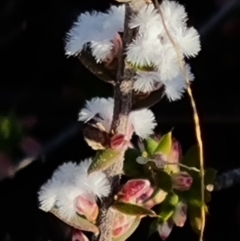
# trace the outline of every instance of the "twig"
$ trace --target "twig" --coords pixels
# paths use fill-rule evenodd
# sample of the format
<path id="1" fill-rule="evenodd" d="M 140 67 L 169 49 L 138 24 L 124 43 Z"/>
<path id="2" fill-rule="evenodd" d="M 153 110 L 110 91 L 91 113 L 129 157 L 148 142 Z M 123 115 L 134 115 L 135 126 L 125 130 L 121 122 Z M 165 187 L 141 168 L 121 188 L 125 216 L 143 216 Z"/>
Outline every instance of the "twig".
<path id="1" fill-rule="evenodd" d="M 132 96 L 133 78 L 135 73 L 125 61 L 125 57 L 126 47 L 130 44 L 136 33 L 137 30 L 129 29 L 128 25 L 131 18 L 133 16 L 146 4 L 145 0 L 133 0 L 126 4 L 126 8 L 124 28 L 123 39 L 123 48 L 121 53 L 118 59 L 118 69 L 116 79 L 116 85 L 114 88 L 114 111 L 113 116 L 112 129 L 113 133 L 117 133 L 126 134 L 128 118 L 129 114 L 131 110 L 132 102 Z M 112 241 L 112 227 L 115 217 L 113 212 L 110 208 L 114 200 L 114 197 L 117 193 L 119 188 L 119 184 L 123 167 L 123 163 L 125 150 L 122 150 L 122 157 L 113 165 L 106 171 L 106 173 L 111 183 L 112 190 L 110 195 L 102 201 L 101 212 L 99 216 L 98 225 L 100 232 L 98 236 L 93 238 L 93 240 L 104 241 Z"/>

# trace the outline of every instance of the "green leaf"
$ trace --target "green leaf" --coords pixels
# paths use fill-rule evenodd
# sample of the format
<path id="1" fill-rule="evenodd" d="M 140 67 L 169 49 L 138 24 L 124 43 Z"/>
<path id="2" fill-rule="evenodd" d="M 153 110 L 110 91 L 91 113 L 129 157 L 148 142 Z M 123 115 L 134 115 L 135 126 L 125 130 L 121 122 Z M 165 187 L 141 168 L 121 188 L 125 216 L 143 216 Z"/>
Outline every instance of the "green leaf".
<path id="1" fill-rule="evenodd" d="M 170 132 L 166 134 L 162 137 L 160 142 L 158 146 L 155 151 L 155 154 L 162 154 L 168 156 L 170 153 L 172 146 L 172 132 Z"/>
<path id="2" fill-rule="evenodd" d="M 151 223 L 149 229 L 148 237 L 149 237 L 153 234 L 157 232 L 158 223 L 158 219 L 156 217 Z"/>
<path id="3" fill-rule="evenodd" d="M 115 77 L 116 75 L 116 71 L 108 69 L 103 63 L 97 63 L 95 58 L 93 57 L 90 49 L 88 48 L 85 49 L 85 50 L 81 52 L 81 53 L 78 57 L 82 64 L 92 73 L 97 77 L 102 80 L 108 83 L 113 84 L 114 84 Z"/>
<path id="4" fill-rule="evenodd" d="M 163 202 L 165 199 L 167 195 L 167 192 L 164 191 L 160 189 L 156 190 L 155 190 L 152 196 L 142 204 L 148 206 L 150 202 L 151 206 L 152 207 L 153 207 Z"/>
<path id="5" fill-rule="evenodd" d="M 106 169 L 110 166 L 114 164 L 117 161 L 119 161 L 119 157 L 120 159 L 122 154 L 121 151 L 109 149 L 105 149 L 107 150 L 99 151 L 93 160 L 88 170 L 88 174 L 90 174 L 97 171 L 102 171 Z"/>
<path id="6" fill-rule="evenodd" d="M 162 189 L 163 191 L 168 192 L 172 190 L 172 180 L 170 175 L 164 171 L 159 170 L 157 171 L 156 172 L 155 181 L 158 188 Z"/>
<path id="7" fill-rule="evenodd" d="M 191 147 L 184 156 L 181 161 L 182 164 L 186 165 L 186 166 L 199 168 L 199 153 L 198 146 L 194 145 L 196 146 Z"/>
<path id="8" fill-rule="evenodd" d="M 128 149 L 125 153 L 124 165 L 123 170 L 124 175 L 131 177 L 135 177 L 133 178 L 139 177 L 141 177 L 145 174 L 144 173 L 143 165 L 138 164 L 136 161 L 137 157 L 141 156 L 141 152 L 135 149 Z"/>
<path id="9" fill-rule="evenodd" d="M 139 225 L 141 220 L 140 218 L 136 218 L 135 222 L 134 222 L 130 228 L 129 227 L 128 231 L 121 236 L 117 238 L 114 238 L 111 240 L 116 241 L 124 241 L 129 238 L 132 234 L 137 228 Z"/>
<path id="10" fill-rule="evenodd" d="M 144 216 L 148 215 L 150 216 L 154 216 L 157 214 L 152 210 L 148 209 L 138 205 L 127 203 L 121 202 L 117 202 L 111 207 L 125 214 L 130 215 L 136 216 L 140 216 L 144 215 Z"/>
<path id="11" fill-rule="evenodd" d="M 179 201 L 179 196 L 173 193 L 169 193 L 164 202 L 163 202 L 161 206 L 161 211 L 157 214 L 159 214 L 160 218 L 163 222 L 165 222 L 172 216 Z"/>
<path id="12" fill-rule="evenodd" d="M 206 168 L 204 175 L 204 179 L 205 185 L 211 184 L 215 184 L 214 183 L 216 176 L 217 172 L 216 170 L 212 168 L 208 168 L 207 170 Z"/>
<path id="13" fill-rule="evenodd" d="M 80 216 L 76 213 L 76 215 L 69 221 L 67 221 L 62 217 L 61 216 L 58 209 L 56 208 L 54 208 L 49 211 L 49 212 L 56 216 L 58 218 L 62 221 L 66 223 L 68 225 L 76 229 L 77 229 L 89 232 L 98 233 L 99 231 L 98 227 L 92 223 L 90 222 L 86 219 Z"/>
<path id="14" fill-rule="evenodd" d="M 146 151 L 149 155 L 153 155 L 155 151 L 159 144 L 157 141 L 152 138 L 148 138 L 144 143 L 145 149 Z"/>

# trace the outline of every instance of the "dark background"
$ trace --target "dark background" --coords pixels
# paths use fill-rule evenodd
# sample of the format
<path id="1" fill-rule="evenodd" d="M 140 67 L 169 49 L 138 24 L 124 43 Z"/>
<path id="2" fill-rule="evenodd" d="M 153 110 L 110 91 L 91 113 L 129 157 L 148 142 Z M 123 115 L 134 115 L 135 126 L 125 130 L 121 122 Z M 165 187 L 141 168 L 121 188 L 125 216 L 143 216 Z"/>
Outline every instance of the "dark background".
<path id="1" fill-rule="evenodd" d="M 21 117 L 32 115 L 37 121 L 30 134 L 44 146 L 51 140 L 56 140 L 60 133 L 65 133 L 72 125 L 76 125 L 78 113 L 85 100 L 95 96 L 109 96 L 113 93 L 111 87 L 97 79 L 84 68 L 76 58 L 65 58 L 64 53 L 64 37 L 79 13 L 92 9 L 105 9 L 109 6 L 110 2 L 106 0 L 90 0 L 86 1 L 76 0 L 34 0 L 0 0 L 0 115 L 13 110 Z M 190 61 L 196 79 L 193 85 L 193 89 L 201 120 L 205 153 L 206 165 L 213 167 L 223 172 L 233 168 L 240 167 L 239 151 L 240 147 L 240 96 L 239 92 L 240 48 L 240 14 L 239 1 L 225 0 L 180 0 L 186 7 L 189 14 L 190 22 L 200 31 L 202 43 L 202 50 L 197 58 Z M 91 151 L 83 141 L 79 125 L 67 141 L 58 143 L 44 157 L 44 162 L 41 158 L 19 173 L 14 179 L 0 181 L 0 240 L 11 241 L 69 240 L 69 231 L 66 226 L 52 217 L 41 212 L 37 206 L 37 191 L 41 184 L 50 177 L 53 170 L 65 160 L 78 160 L 90 155 Z M 240 187 L 236 186 L 228 190 L 213 194 L 206 230 L 206 240 L 213 241 L 228 240 L 240 240 L 240 213 L 239 209 L 240 197 Z M 152 108 L 157 117 L 159 130 L 165 132 L 174 126 L 174 135 L 181 142 L 184 152 L 195 143 L 194 130 L 189 100 L 186 95 L 181 101 L 170 103 L 165 99 Z M 191 230 L 187 224 L 183 229 L 175 228 L 168 240 L 197 240 L 197 236 Z M 145 220 L 136 233 L 132 236 L 131 240 L 146 240 L 149 220 Z M 218 12 L 222 9 L 226 10 L 219 20 Z M 152 236 L 150 240 L 159 240 L 158 234 Z M 229 7 L 231 3 L 235 3 L 233 7 Z"/>

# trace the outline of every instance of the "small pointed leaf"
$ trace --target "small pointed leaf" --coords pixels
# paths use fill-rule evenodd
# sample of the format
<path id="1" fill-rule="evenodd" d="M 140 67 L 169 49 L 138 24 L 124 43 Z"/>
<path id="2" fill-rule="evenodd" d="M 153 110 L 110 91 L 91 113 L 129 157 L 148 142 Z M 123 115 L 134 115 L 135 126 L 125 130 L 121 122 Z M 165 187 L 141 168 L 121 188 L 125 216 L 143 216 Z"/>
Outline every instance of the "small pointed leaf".
<path id="1" fill-rule="evenodd" d="M 57 208 L 53 208 L 50 212 L 62 221 L 66 223 L 68 225 L 76 229 L 89 232 L 98 233 L 99 230 L 97 226 L 90 222 L 86 219 L 82 217 L 77 214 L 76 213 L 75 217 L 71 219 L 73 220 L 67 221 L 65 220 L 61 217 Z"/>
<path id="2" fill-rule="evenodd" d="M 164 190 L 162 191 L 168 192 L 172 190 L 172 180 L 170 175 L 164 171 L 159 170 L 159 171 L 156 172 L 156 176 L 155 181 L 158 188 Z"/>
<path id="3" fill-rule="evenodd" d="M 186 166 L 199 168 L 199 155 L 198 146 L 194 145 L 196 146 L 191 147 L 184 156 L 181 161 L 182 164 L 186 165 Z"/>
<path id="4" fill-rule="evenodd" d="M 126 233 L 125 233 L 121 236 L 117 238 L 114 238 L 111 240 L 116 241 L 124 241 L 129 238 L 132 234 L 137 228 L 139 225 L 141 220 L 140 218 L 136 218 L 135 222 L 133 223 Z"/>
<path id="5" fill-rule="evenodd" d="M 168 133 L 163 136 L 162 137 L 158 146 L 155 151 L 155 154 L 162 154 L 168 156 L 170 153 L 172 146 L 172 132 L 170 132 Z"/>
<path id="6" fill-rule="evenodd" d="M 90 174 L 96 171 L 102 171 L 106 169 L 110 166 L 114 164 L 117 161 L 119 161 L 119 157 L 120 159 L 122 154 L 121 151 L 109 149 L 105 149 L 107 150 L 99 151 L 93 160 L 88 170 L 88 174 Z"/>
<path id="7" fill-rule="evenodd" d="M 141 206 L 128 203 L 120 202 L 116 202 L 112 207 L 117 210 L 125 214 L 129 215 L 138 216 L 143 216 L 141 215 L 148 216 L 146 215 L 152 216 L 156 216 L 156 213 L 153 211 L 149 209 L 145 208 Z"/>
<path id="8" fill-rule="evenodd" d="M 159 143 L 155 140 L 152 138 L 148 138 L 144 143 L 144 144 L 146 151 L 149 155 L 153 155 L 156 149 L 157 148 Z"/>
<path id="9" fill-rule="evenodd" d="M 179 196 L 173 193 L 169 193 L 165 200 L 162 204 L 161 209 L 162 210 L 158 213 L 162 221 L 164 222 L 168 221 L 168 219 L 172 216 L 179 201 Z"/>

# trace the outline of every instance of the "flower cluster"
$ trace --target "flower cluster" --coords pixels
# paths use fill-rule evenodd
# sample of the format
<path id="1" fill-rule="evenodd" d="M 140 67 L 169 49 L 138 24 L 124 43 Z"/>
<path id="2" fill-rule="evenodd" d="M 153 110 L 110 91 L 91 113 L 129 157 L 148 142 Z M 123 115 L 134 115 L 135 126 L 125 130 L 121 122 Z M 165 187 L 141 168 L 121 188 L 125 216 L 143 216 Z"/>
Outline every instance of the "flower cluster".
<path id="1" fill-rule="evenodd" d="M 127 59 L 136 69 L 136 73 L 134 87 L 135 92 L 149 93 L 163 87 L 166 95 L 171 102 L 180 99 L 186 88 L 185 76 L 182 72 L 179 65 L 179 60 L 175 49 L 166 33 L 162 19 L 158 12 L 152 4 L 148 4 L 142 8 L 136 16 L 131 19 L 129 28 L 138 28 L 139 31 L 136 37 L 127 48 Z M 118 7 L 113 6 L 107 13 L 85 13 L 80 15 L 78 20 L 68 34 L 66 45 L 66 54 L 70 56 L 80 54 L 86 44 L 89 44 L 92 51 L 92 55 L 95 57 L 97 62 L 111 62 L 122 46 L 119 33 L 123 31 L 125 7 L 126 6 L 122 5 Z M 187 27 L 187 14 L 183 6 L 173 1 L 164 0 L 160 6 L 164 19 L 164 21 L 168 31 L 182 55 L 188 58 L 196 56 L 201 49 L 200 44 L 199 35 L 196 29 L 192 27 Z M 185 73 L 189 81 L 193 81 L 194 77 L 188 64 L 185 64 Z"/>
<path id="2" fill-rule="evenodd" d="M 96 172 L 91 175 L 88 175 L 87 171 L 92 161 L 91 159 L 87 159 L 78 165 L 72 162 L 65 163 L 56 170 L 53 175 L 51 179 L 45 184 L 41 188 L 39 192 L 40 209 L 46 212 L 50 211 L 54 208 L 57 208 L 61 217 L 67 221 L 70 221 L 77 213 L 84 216 L 88 219 L 92 220 L 96 219 L 98 212 L 98 208 L 96 202 L 97 197 L 101 198 L 108 195 L 110 191 L 110 186 L 105 174 L 101 172 Z"/>
<path id="3" fill-rule="evenodd" d="M 91 148 L 97 151 L 95 158 L 85 160 L 78 165 L 71 162 L 64 164 L 57 169 L 50 180 L 40 188 L 39 194 L 40 208 L 46 212 L 56 213 L 60 219 L 76 229 L 73 235 L 73 240 L 88 240 L 82 231 L 99 232 L 96 222 L 99 212 L 97 200 L 109 195 L 110 189 L 110 184 L 104 172 L 109 167 L 115 162 L 124 160 L 123 174 L 130 179 L 120 187 L 120 189 L 111 208 L 116 217 L 112 227 L 112 234 L 113 240 L 126 240 L 135 230 L 144 216 L 154 217 L 154 231 L 158 231 L 162 239 L 167 239 L 174 225 L 182 227 L 186 220 L 189 208 L 199 215 L 202 203 L 199 185 L 200 178 L 191 155 L 190 159 L 183 157 L 180 144 L 172 136 L 171 132 L 157 138 L 154 130 L 157 124 L 153 112 L 146 108 L 132 110 L 128 116 L 127 128 L 125 133 L 116 133 L 112 128 L 114 105 L 114 99 L 96 97 L 86 103 L 79 113 L 78 120 L 84 122 L 84 138 Z M 162 17 L 152 3 L 147 4 L 135 15 L 130 20 L 128 28 L 138 30 L 132 42 L 126 46 L 122 42 L 121 32 L 123 32 L 125 12 L 125 5 L 113 6 L 105 13 L 95 12 L 86 12 L 81 14 L 71 30 L 67 34 L 65 51 L 68 56 L 85 56 L 85 66 L 92 70 L 88 65 L 91 58 L 92 66 L 98 69 L 92 73 L 107 73 L 107 77 L 102 74 L 102 79 L 115 84 L 113 75 L 116 75 L 115 63 L 117 63 L 119 52 L 125 51 L 127 65 L 134 71 L 133 96 L 133 103 L 139 92 L 145 97 L 157 90 L 163 91 L 170 101 L 179 100 L 187 87 L 185 74 L 189 81 L 193 81 L 194 77 L 189 65 L 185 63 L 185 73 L 181 70 L 177 53 L 175 47 L 179 49 L 182 58 L 195 57 L 201 49 L 197 30 L 187 26 L 187 14 L 183 6 L 173 1 L 163 0 L 160 6 Z M 137 147 L 131 142 L 133 134 L 137 135 L 142 145 Z M 213 179 L 214 172 L 211 171 L 205 175 L 210 185 Z M 195 216 L 190 220 L 195 229 L 194 221 L 200 218 Z M 166 27 L 174 42 L 174 47 L 166 31 Z"/>

